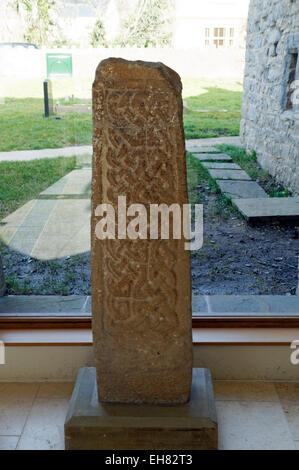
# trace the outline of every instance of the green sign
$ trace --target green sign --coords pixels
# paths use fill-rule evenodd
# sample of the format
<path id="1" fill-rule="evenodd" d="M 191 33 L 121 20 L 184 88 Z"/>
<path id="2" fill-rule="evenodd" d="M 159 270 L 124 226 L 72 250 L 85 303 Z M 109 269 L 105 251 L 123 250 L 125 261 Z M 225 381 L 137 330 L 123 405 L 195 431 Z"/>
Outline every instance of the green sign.
<path id="1" fill-rule="evenodd" d="M 54 77 L 72 77 L 72 54 L 64 53 L 46 53 L 47 65 L 47 78 Z"/>

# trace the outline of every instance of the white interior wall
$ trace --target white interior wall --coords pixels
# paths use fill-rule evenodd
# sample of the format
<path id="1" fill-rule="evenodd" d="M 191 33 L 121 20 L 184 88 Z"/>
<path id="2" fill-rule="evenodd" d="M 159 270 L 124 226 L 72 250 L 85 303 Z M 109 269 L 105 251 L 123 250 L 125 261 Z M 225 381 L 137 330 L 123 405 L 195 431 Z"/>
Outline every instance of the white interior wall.
<path id="1" fill-rule="evenodd" d="M 278 381 L 299 381 L 299 365 L 291 365 L 290 356 L 291 351 L 289 346 L 245 346 L 195 345 L 194 350 L 194 367 L 207 367 L 211 370 L 213 378 L 217 380 L 255 380 Z M 5 349 L 6 364 L 0 366 L 0 381 L 75 381 L 79 367 L 93 366 L 93 355 L 92 346 L 10 346 Z"/>

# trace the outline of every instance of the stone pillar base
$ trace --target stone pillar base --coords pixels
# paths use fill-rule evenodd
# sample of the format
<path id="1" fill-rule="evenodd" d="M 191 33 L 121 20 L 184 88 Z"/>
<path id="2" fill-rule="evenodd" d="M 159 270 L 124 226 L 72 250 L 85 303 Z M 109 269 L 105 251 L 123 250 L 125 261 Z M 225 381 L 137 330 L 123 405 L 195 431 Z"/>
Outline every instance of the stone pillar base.
<path id="1" fill-rule="evenodd" d="M 193 368 L 191 400 L 188 404 L 168 406 L 102 404 L 98 402 L 96 379 L 96 370 L 92 367 L 86 367 L 79 370 L 65 423 L 65 445 L 67 450 L 198 450 L 216 450 L 218 442 L 218 430 L 212 383 L 210 372 L 206 369 Z"/>

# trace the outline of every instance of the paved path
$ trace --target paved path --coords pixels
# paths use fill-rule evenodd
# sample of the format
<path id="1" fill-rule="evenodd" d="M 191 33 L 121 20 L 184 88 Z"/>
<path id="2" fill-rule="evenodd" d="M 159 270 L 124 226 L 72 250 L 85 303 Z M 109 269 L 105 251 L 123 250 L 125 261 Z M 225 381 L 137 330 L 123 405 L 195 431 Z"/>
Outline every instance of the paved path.
<path id="1" fill-rule="evenodd" d="M 27 161 L 39 159 L 44 158 L 55 158 L 63 156 L 64 157 L 69 157 L 81 155 L 92 154 L 92 146 L 71 146 L 73 147 L 68 147 L 52 149 L 30 150 L 15 151 L 5 152 L 0 152 L 0 161 Z"/>
<path id="2" fill-rule="evenodd" d="M 52 149 L 28 150 L 4 152 L 0 152 L 0 161 L 26 161 L 44 158 L 68 157 L 82 155 L 92 155 L 92 146 L 85 145 L 87 146 L 76 146 Z M 240 137 L 221 137 L 219 138 L 197 139 L 192 139 L 186 140 L 186 146 L 187 150 L 195 148 L 196 149 L 212 145 L 219 145 L 223 144 L 241 146 Z"/>
<path id="3" fill-rule="evenodd" d="M 215 179 L 217 184 L 220 188 L 222 193 L 231 198 L 268 198 L 268 196 L 264 190 L 255 181 L 251 181 L 251 179 L 247 173 L 241 169 L 241 167 L 232 162 L 232 159 L 229 155 L 220 153 L 200 153 L 202 152 L 206 152 L 206 148 L 199 148 L 194 152 L 193 148 L 193 154 L 207 170 L 212 178 Z"/>
<path id="4" fill-rule="evenodd" d="M 256 198 L 238 199 L 232 199 L 232 203 L 248 221 L 253 222 L 261 221 L 264 222 L 278 220 L 292 222 L 298 225 L 299 221 L 299 197 L 286 197 L 282 198 L 274 197 L 260 201 L 257 205 Z"/>
<path id="5" fill-rule="evenodd" d="M 186 140 L 186 148 L 188 151 L 192 151 L 192 150 L 196 151 L 201 149 L 205 150 L 205 148 L 206 147 L 211 147 L 215 145 L 230 145 L 240 147 L 242 147 L 241 141 L 239 136 L 233 136 L 231 137 L 219 137 L 199 139 L 190 139 Z M 212 150 L 206 150 L 207 151 L 214 151 Z"/>
<path id="6" fill-rule="evenodd" d="M 247 220 L 252 222 L 263 221 L 284 220 L 299 223 L 299 198 L 290 197 L 282 198 L 269 198 L 269 196 L 257 182 L 251 180 L 250 176 L 237 165 L 233 163 L 231 157 L 225 154 L 217 153 L 207 153 L 207 147 L 191 150 L 196 158 L 200 160 L 202 165 L 204 166 L 220 188 L 221 192 L 232 199 L 232 203 Z M 213 147 L 209 147 L 210 152 Z"/>
<path id="7" fill-rule="evenodd" d="M 41 260 L 48 260 L 71 256 L 90 251 L 90 208 L 91 186 L 91 168 L 83 167 L 79 169 L 73 170 L 44 191 L 35 199 L 28 202 L 1 221 L 0 230 L 0 239 L 12 249 L 30 257 Z"/>

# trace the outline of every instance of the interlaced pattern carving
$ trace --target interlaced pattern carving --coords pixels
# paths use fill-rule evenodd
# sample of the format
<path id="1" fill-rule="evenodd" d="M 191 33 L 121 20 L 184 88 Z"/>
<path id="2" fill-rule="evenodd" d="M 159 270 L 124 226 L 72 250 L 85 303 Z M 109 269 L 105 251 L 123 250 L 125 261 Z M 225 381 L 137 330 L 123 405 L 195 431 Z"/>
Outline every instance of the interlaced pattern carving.
<path id="1" fill-rule="evenodd" d="M 174 155 L 177 155 L 175 132 L 179 123 L 177 104 L 170 92 L 160 92 L 133 90 L 106 90 L 102 88 L 94 99 L 98 115 L 106 118 L 95 123 L 102 140 L 102 148 L 107 150 L 101 154 L 101 171 L 106 182 L 103 186 L 103 201 L 113 205 L 117 214 L 118 196 L 126 196 L 127 204 L 140 203 L 147 206 L 151 203 L 165 203 L 169 205 L 178 201 L 178 172 Z M 128 329 L 141 332 L 147 329 L 165 332 L 174 329 L 178 324 L 179 318 L 176 310 L 177 288 L 176 266 L 179 240 L 116 240 L 106 240 L 103 245 L 105 252 L 103 259 L 104 264 L 104 298 L 103 325 L 108 334 L 117 334 L 126 333 Z"/>

